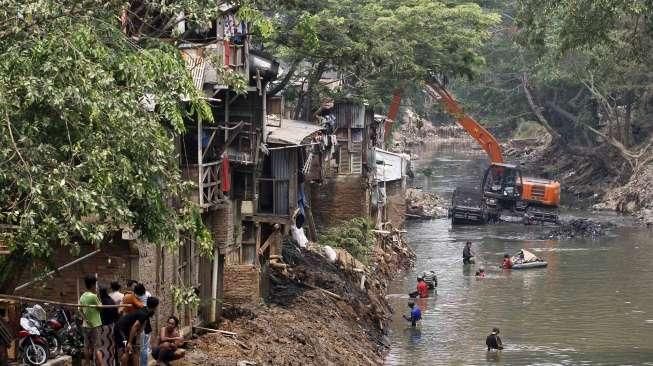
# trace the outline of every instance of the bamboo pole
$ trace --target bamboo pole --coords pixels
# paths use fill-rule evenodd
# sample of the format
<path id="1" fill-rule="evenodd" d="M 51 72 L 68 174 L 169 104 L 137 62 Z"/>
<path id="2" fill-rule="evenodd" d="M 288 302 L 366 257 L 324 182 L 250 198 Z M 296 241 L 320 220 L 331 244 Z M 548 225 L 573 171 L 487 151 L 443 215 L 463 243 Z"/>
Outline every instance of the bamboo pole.
<path id="1" fill-rule="evenodd" d="M 108 305 L 87 305 L 68 303 L 53 301 L 42 299 L 31 298 L 27 297 L 11 295 L 0 294 L 0 299 L 4 299 L 22 301 L 36 303 L 44 303 L 63 306 L 76 307 L 102 308 L 113 308 L 132 307 L 132 304 Z"/>

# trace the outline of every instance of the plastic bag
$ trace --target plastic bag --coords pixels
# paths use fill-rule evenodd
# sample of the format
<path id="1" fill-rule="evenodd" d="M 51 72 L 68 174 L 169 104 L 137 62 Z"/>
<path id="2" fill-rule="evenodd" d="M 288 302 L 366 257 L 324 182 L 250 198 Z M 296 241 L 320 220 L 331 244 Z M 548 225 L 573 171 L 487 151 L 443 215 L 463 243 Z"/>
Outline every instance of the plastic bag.
<path id="1" fill-rule="evenodd" d="M 308 244 L 308 240 L 303 230 L 303 229 L 298 228 L 294 225 L 292 225 L 291 228 L 291 233 L 293 240 L 297 242 L 301 248 L 306 248 L 307 244 Z"/>
<path id="2" fill-rule="evenodd" d="M 325 245 L 323 249 L 327 258 L 330 263 L 335 263 L 337 259 L 337 254 L 335 250 L 331 247 L 327 245 Z"/>

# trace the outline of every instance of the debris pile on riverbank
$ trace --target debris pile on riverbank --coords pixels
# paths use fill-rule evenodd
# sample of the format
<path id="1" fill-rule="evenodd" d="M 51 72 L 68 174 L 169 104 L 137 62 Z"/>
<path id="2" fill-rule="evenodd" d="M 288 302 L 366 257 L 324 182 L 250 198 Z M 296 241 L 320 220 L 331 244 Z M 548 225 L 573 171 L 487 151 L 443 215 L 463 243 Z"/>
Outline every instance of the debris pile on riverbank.
<path id="1" fill-rule="evenodd" d="M 368 266 L 352 265 L 351 258 L 341 254 L 335 262 L 331 262 L 319 245 L 311 244 L 308 249 L 300 248 L 289 242 L 283 244 L 283 262 L 287 265 L 271 267 L 270 280 L 270 304 L 225 308 L 224 318 L 216 327 L 222 330 L 236 333 L 236 338 L 221 334 L 206 334 L 194 341 L 194 350 L 189 353 L 188 361 L 194 363 L 234 365 L 239 361 L 245 360 L 267 365 L 301 365 L 316 364 L 381 365 L 388 345 L 384 335 L 392 310 L 385 299 L 386 282 L 401 270 L 413 264 L 414 254 L 401 237 L 401 232 L 378 231 L 378 241 L 370 255 Z"/>
<path id="2" fill-rule="evenodd" d="M 545 234 L 544 237 L 550 239 L 562 239 L 578 237 L 590 238 L 594 238 L 606 235 L 606 229 L 610 227 L 611 225 L 604 223 L 600 223 L 596 221 L 588 219 L 573 219 L 569 221 L 561 223 L 559 226 Z"/>
<path id="3" fill-rule="evenodd" d="M 516 139 L 509 140 L 505 143 L 501 144 L 501 147 L 505 156 L 510 158 L 510 162 L 525 165 L 527 165 L 532 162 L 540 160 L 550 142 L 550 138 L 548 136 L 540 138 Z"/>
<path id="4" fill-rule="evenodd" d="M 625 162 L 620 166 L 610 164 L 610 158 L 598 158 L 598 156 L 614 156 L 614 159 L 621 159 L 609 151 L 597 151 L 591 154 L 583 154 L 575 153 L 575 148 L 564 148 L 559 145 L 551 145 L 548 138 L 537 139 L 511 140 L 502 145 L 505 154 L 511 161 L 521 164 L 527 174 L 532 174 L 536 176 L 556 178 L 561 183 L 561 187 L 568 197 L 573 197 L 574 202 L 563 202 L 564 205 L 601 210 L 610 210 L 635 216 L 642 224 L 653 225 L 653 192 L 650 188 L 650 183 L 653 179 L 653 166 L 649 165 L 640 168 L 633 174 L 629 173 L 629 168 Z"/>
<path id="5" fill-rule="evenodd" d="M 414 188 L 408 188 L 406 191 L 406 219 L 431 219 L 445 217 L 447 216 L 447 210 L 444 203 L 444 200 L 435 194 L 429 192 L 425 192 L 420 189 Z"/>
<path id="6" fill-rule="evenodd" d="M 653 166 L 643 168 L 631 177 L 625 185 L 609 190 L 599 204 L 593 206 L 597 209 L 608 209 L 635 215 L 641 223 L 648 225 L 653 225 L 653 191 L 651 188 L 651 182 L 653 182 Z"/>
<path id="7" fill-rule="evenodd" d="M 395 152 L 405 152 L 409 150 L 413 147 L 417 147 L 439 141 L 445 142 L 454 140 L 463 139 L 468 143 L 472 138 L 467 134 L 463 128 L 456 124 L 441 126 L 434 126 L 431 121 L 420 117 L 412 110 L 407 109 L 403 117 L 401 127 L 392 133 L 394 145 L 391 149 Z"/>

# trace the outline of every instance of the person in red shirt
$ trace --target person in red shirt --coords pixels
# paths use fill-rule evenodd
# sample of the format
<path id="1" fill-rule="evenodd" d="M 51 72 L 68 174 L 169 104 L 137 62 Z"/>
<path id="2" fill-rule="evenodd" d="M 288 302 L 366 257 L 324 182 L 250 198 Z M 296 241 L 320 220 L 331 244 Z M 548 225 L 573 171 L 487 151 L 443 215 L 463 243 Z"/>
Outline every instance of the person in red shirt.
<path id="1" fill-rule="evenodd" d="M 427 298 L 428 296 L 428 286 L 422 277 L 418 277 L 417 280 L 417 291 L 419 295 L 420 298 Z"/>
<path id="2" fill-rule="evenodd" d="M 504 269 L 511 269 L 513 265 L 509 255 L 505 253 L 502 265 L 503 270 Z"/>

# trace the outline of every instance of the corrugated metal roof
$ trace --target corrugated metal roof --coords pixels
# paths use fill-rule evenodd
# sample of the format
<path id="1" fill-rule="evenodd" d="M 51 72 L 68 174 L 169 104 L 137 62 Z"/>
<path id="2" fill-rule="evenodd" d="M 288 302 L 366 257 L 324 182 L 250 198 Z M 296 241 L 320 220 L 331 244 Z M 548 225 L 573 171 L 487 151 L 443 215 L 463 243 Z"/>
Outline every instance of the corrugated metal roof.
<path id="1" fill-rule="evenodd" d="M 266 139 L 266 143 L 271 144 L 294 145 L 301 145 L 305 139 L 317 132 L 323 130 L 321 126 L 312 123 L 301 121 L 286 119 L 282 119 L 281 122 L 280 127 L 268 125 L 267 130 L 269 131 Z"/>

